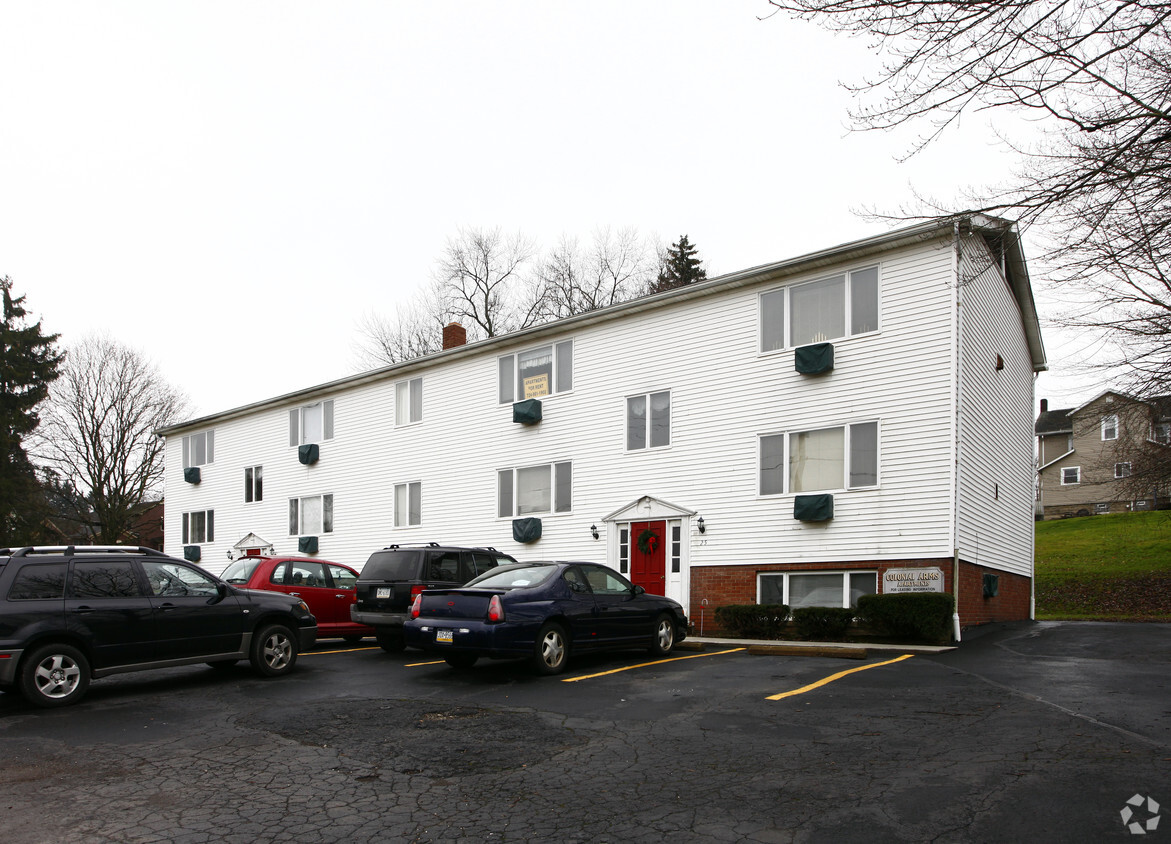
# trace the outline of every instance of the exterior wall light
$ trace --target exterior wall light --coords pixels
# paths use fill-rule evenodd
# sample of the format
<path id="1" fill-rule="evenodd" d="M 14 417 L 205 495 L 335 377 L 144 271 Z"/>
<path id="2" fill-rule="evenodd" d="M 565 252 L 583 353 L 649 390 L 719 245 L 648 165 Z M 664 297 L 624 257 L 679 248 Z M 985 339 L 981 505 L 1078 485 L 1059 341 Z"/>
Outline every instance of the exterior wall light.
<path id="1" fill-rule="evenodd" d="M 704 534 L 706 531 L 706 527 L 704 519 L 701 515 L 697 521 L 697 529 L 700 534 Z"/>
<path id="2" fill-rule="evenodd" d="M 597 525 L 593 524 L 590 529 L 591 534 L 593 539 L 596 540 L 599 538 L 599 531 Z"/>

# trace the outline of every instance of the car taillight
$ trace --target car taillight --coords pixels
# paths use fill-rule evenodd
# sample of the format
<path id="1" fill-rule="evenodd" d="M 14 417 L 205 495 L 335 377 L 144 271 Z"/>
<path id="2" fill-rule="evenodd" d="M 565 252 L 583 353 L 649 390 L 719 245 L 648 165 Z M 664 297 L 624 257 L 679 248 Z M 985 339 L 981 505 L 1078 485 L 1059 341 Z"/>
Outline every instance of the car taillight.
<path id="1" fill-rule="evenodd" d="M 410 618 L 415 619 L 419 617 L 421 610 L 421 594 L 416 594 L 410 609 Z"/>
<path id="2" fill-rule="evenodd" d="M 488 607 L 487 618 L 488 622 L 502 622 L 505 618 L 504 610 L 499 595 L 494 595 L 491 599 Z"/>
<path id="3" fill-rule="evenodd" d="M 425 585 L 421 584 L 412 585 L 410 595 L 412 599 L 418 596 L 426 587 Z"/>

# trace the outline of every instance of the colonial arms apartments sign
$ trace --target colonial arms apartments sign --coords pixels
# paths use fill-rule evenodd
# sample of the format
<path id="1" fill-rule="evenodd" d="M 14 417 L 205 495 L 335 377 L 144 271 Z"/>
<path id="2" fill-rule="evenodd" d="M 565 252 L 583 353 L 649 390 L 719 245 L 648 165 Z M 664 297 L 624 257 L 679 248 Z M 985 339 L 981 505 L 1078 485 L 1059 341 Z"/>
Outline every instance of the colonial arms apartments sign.
<path id="1" fill-rule="evenodd" d="M 943 571 L 937 567 L 927 568 L 890 569 L 884 573 L 882 593 L 886 594 L 899 593 L 942 592 L 944 585 Z"/>

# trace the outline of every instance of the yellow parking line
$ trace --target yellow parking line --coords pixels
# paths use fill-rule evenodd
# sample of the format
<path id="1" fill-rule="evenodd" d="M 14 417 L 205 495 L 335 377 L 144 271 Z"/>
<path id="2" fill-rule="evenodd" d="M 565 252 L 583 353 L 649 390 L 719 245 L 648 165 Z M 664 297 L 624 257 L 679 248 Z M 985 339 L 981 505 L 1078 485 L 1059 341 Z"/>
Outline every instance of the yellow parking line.
<path id="1" fill-rule="evenodd" d="M 811 691 L 854 673 L 899 662 L 911 658 L 914 654 L 905 654 L 895 658 L 881 662 L 845 670 L 826 677 L 816 682 L 794 690 L 767 697 L 766 700 L 779 700 Z"/>
<path id="2" fill-rule="evenodd" d="M 446 660 L 440 660 L 436 661 L 432 661 L 415 663 L 409 663 L 404 665 L 404 667 L 417 667 L 435 665 L 446 664 Z"/>
<path id="3" fill-rule="evenodd" d="M 747 648 L 736 648 L 728 650 L 663 659 L 615 669 L 598 673 L 563 679 L 562 682 L 575 682 L 580 680 L 591 679 L 638 668 L 664 664 L 670 662 L 744 651 Z"/>
<path id="4" fill-rule="evenodd" d="M 332 649 L 308 651 L 302 652 L 299 656 L 306 656 L 330 654 L 356 652 L 374 650 L 379 650 L 377 646 L 365 647 L 342 649 Z"/>

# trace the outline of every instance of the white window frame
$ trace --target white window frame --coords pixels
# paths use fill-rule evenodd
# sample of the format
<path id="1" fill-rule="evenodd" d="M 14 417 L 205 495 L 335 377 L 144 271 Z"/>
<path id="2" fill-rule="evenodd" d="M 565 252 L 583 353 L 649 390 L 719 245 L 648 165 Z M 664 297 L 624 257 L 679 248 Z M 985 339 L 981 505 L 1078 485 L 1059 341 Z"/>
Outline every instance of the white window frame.
<path id="1" fill-rule="evenodd" d="M 1151 438 L 1154 442 L 1166 445 L 1171 444 L 1171 422 L 1157 422 L 1152 424 L 1152 434 Z"/>
<path id="2" fill-rule="evenodd" d="M 289 409 L 289 447 L 297 447 L 306 444 L 320 443 L 334 438 L 334 400 L 330 399 Z M 306 431 L 306 417 L 317 412 L 321 413 L 321 438 L 308 438 Z"/>
<path id="3" fill-rule="evenodd" d="M 395 383 L 395 427 L 416 424 L 422 422 L 422 404 L 423 378 L 420 376 L 400 381 Z"/>
<path id="4" fill-rule="evenodd" d="M 421 525 L 421 481 L 416 481 L 395 484 L 393 493 L 394 501 L 394 527 L 413 527 Z M 412 500 L 417 508 L 412 512 Z"/>
<path id="5" fill-rule="evenodd" d="M 783 578 L 782 591 L 782 603 L 792 608 L 790 579 L 794 577 L 811 576 L 840 576 L 842 580 L 842 590 L 839 607 L 846 608 L 854 606 L 850 601 L 850 581 L 852 575 L 872 575 L 875 579 L 875 593 L 862 593 L 866 594 L 877 594 L 880 586 L 878 572 L 873 569 L 850 569 L 846 570 L 831 570 L 827 571 L 813 570 L 778 572 L 758 572 L 757 577 L 757 603 L 764 603 L 763 592 L 763 583 L 766 578 Z"/>
<path id="6" fill-rule="evenodd" d="M 757 497 L 772 497 L 782 495 L 876 489 L 881 486 L 881 425 L 878 419 L 852 421 L 841 425 L 806 428 L 791 431 L 775 432 L 757 435 Z M 797 490 L 793 489 L 791 471 L 792 439 L 798 435 L 843 429 L 842 479 L 844 486 Z M 852 484 L 853 445 L 854 429 L 874 425 L 875 435 L 874 484 Z M 764 472 L 763 449 L 765 440 L 780 438 L 782 445 L 781 464 L 772 470 L 780 472 L 781 490 L 764 491 Z"/>
<path id="7" fill-rule="evenodd" d="M 552 341 L 524 349 L 497 358 L 498 394 L 498 404 L 509 404 L 529 398 L 541 399 L 573 391 L 573 373 L 574 339 Z M 552 357 L 550 382 L 547 392 L 542 393 L 536 390 L 530 394 L 525 391 L 521 382 L 520 361 L 522 357 L 536 353 L 548 348 Z"/>
<path id="8" fill-rule="evenodd" d="M 214 463 L 214 428 L 194 434 L 182 436 L 182 459 L 184 468 L 195 467 L 212 464 Z M 198 455 L 201 443 L 204 451 L 204 459 L 200 461 Z"/>
<path id="9" fill-rule="evenodd" d="M 530 516 L 567 514 L 572 512 L 572 489 L 573 485 L 571 461 L 557 461 L 553 462 L 497 470 L 497 517 L 504 519 L 521 518 Z M 549 487 L 549 509 L 528 509 L 521 513 L 521 484 L 522 474 L 529 476 L 543 469 L 548 471 Z"/>
<path id="10" fill-rule="evenodd" d="M 244 499 L 245 503 L 253 503 L 263 501 L 263 465 L 247 466 L 244 471 L 245 477 L 245 494 Z"/>
<path id="11" fill-rule="evenodd" d="M 309 536 L 324 533 L 332 533 L 334 529 L 334 506 L 332 493 L 313 496 L 305 496 L 289 499 L 289 536 Z M 305 525 L 305 502 L 316 501 L 320 502 L 319 510 L 321 514 L 321 521 L 309 525 Z"/>
<path id="12" fill-rule="evenodd" d="M 834 274 L 761 292 L 758 298 L 758 350 L 760 354 L 770 354 L 817 342 L 829 342 L 880 333 L 882 329 L 882 264 L 872 264 Z M 796 344 L 793 340 L 793 328 L 794 312 L 792 296 L 794 290 L 805 286 L 830 283 L 838 279 L 844 280 L 843 305 L 843 335 L 811 339 L 806 343 Z M 854 331 L 854 288 L 856 275 L 858 283 L 862 283 L 862 273 L 875 272 L 875 294 L 876 328 Z M 776 327 L 765 315 L 770 313 L 780 318 L 779 346 L 776 342 L 778 333 Z M 766 342 L 766 337 L 770 338 L 773 342 Z"/>
<path id="13" fill-rule="evenodd" d="M 1130 461 L 1119 462 L 1114 464 L 1114 479 L 1121 479 L 1131 477 L 1132 473 L 1132 465 Z"/>
<path id="14" fill-rule="evenodd" d="M 1101 437 L 1102 441 L 1113 441 L 1118 439 L 1119 433 L 1119 427 L 1118 416 L 1114 414 L 1102 416 L 1101 423 Z"/>
<path id="15" fill-rule="evenodd" d="M 1071 466 L 1069 467 L 1062 467 L 1060 481 L 1062 486 L 1080 485 L 1080 466 Z M 1073 472 L 1073 480 L 1067 480 L 1067 472 Z"/>
<path id="16" fill-rule="evenodd" d="M 626 396 L 624 401 L 625 413 L 625 425 L 624 430 L 625 448 L 626 452 L 639 452 L 662 449 L 670 447 L 672 439 L 672 394 L 670 390 L 658 390 Z M 666 441 L 656 444 L 652 442 L 652 436 L 654 432 L 654 424 L 653 403 L 654 398 L 663 395 L 667 396 L 666 421 Z M 645 409 L 643 418 L 642 445 L 632 445 L 630 437 L 632 419 L 631 414 L 631 402 L 639 399 L 643 400 Z"/>
<path id="17" fill-rule="evenodd" d="M 181 530 L 182 544 L 186 545 L 190 544 L 195 545 L 209 544 L 214 542 L 214 508 L 209 510 L 182 512 L 181 517 Z M 197 533 L 198 517 L 202 517 L 202 529 L 198 533 L 203 538 L 196 538 Z"/>

